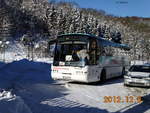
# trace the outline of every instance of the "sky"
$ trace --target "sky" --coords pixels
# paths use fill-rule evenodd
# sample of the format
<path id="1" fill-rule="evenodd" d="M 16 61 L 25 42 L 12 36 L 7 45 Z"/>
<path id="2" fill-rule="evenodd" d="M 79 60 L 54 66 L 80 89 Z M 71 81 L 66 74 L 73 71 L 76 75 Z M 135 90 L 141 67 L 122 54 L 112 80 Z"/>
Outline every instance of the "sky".
<path id="1" fill-rule="evenodd" d="M 103 10 L 108 14 L 112 14 L 112 15 L 125 17 L 126 16 L 133 16 L 146 17 L 150 17 L 150 0 L 54 0 L 57 1 L 62 1 L 71 2 L 75 2 L 82 8 L 93 8 L 99 10 Z"/>

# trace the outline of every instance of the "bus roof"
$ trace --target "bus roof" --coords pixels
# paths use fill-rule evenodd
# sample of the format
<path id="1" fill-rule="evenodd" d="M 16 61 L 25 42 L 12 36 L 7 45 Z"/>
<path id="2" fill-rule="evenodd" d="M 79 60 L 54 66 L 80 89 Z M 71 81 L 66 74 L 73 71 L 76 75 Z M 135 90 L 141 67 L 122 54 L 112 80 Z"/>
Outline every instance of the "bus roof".
<path id="1" fill-rule="evenodd" d="M 69 34 L 64 34 L 58 35 L 58 37 L 65 36 L 72 36 L 70 35 L 79 36 L 85 36 L 97 38 L 95 35 L 88 34 L 80 33 L 67 33 Z"/>
<path id="2" fill-rule="evenodd" d="M 67 34 L 58 35 L 58 37 L 65 36 L 85 36 L 97 39 L 101 42 L 103 43 L 100 43 L 104 46 L 110 46 L 118 48 L 121 48 L 126 50 L 130 50 L 132 48 L 130 47 L 129 46 L 125 44 L 121 44 L 117 43 L 107 40 L 104 39 L 104 38 L 93 35 L 89 34 L 79 33 L 69 33 Z"/>

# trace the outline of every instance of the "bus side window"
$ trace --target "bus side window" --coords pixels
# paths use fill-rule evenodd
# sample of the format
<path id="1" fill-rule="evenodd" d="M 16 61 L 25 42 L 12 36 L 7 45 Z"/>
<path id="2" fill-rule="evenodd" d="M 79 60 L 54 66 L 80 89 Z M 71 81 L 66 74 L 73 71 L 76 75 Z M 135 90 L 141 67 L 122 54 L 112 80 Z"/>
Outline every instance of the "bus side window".
<path id="1" fill-rule="evenodd" d="M 96 40 L 91 40 L 90 42 L 89 55 L 90 59 L 89 60 L 89 64 L 92 65 L 96 65 L 99 58 L 99 54 L 101 53 L 98 52 L 99 48 L 97 47 L 99 47 Z"/>
<path id="2" fill-rule="evenodd" d="M 105 48 L 104 46 L 104 49 L 106 56 L 114 56 L 114 48 L 110 46 L 106 46 Z"/>
<path id="3" fill-rule="evenodd" d="M 59 45 L 58 44 L 55 48 L 54 55 L 55 53 L 54 57 L 55 61 L 59 60 L 61 52 L 61 46 Z"/>
<path id="4" fill-rule="evenodd" d="M 101 54 L 102 54 L 102 50 L 103 50 L 102 46 L 98 43 L 97 48 L 97 59 L 98 61 Z"/>

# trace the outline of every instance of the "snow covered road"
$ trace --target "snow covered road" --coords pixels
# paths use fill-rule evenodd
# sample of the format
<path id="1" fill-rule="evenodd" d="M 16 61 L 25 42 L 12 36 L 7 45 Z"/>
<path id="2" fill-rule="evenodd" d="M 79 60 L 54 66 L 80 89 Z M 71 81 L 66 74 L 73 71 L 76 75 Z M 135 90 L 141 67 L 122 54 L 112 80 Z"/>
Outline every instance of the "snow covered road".
<path id="1" fill-rule="evenodd" d="M 78 83 L 66 83 L 62 82 L 62 83 L 58 82 L 49 84 L 50 83 L 42 84 L 44 83 L 34 84 L 23 84 L 23 87 L 19 90 L 17 91 L 17 95 L 21 96 L 25 102 L 29 107 L 33 113 L 85 113 L 108 113 L 112 112 L 123 113 L 131 113 L 137 111 L 139 112 L 137 113 L 150 113 L 150 102 L 149 98 L 150 90 L 148 89 L 143 88 L 125 87 L 123 85 L 123 79 L 121 78 L 116 78 L 118 79 L 113 79 L 108 81 L 104 84 L 90 85 Z M 148 96 L 144 98 L 144 102 L 142 103 L 133 102 L 129 103 L 126 102 L 122 103 L 104 103 L 104 96 L 121 96 L 122 98 L 126 96 L 145 96 L 143 95 L 148 95 Z"/>
<path id="2" fill-rule="evenodd" d="M 26 60 L 20 60 L 22 61 L 13 62 L 8 64 L 0 63 L 0 113 L 58 113 L 130 113 L 134 112 L 139 113 L 150 113 L 150 89 L 145 88 L 125 87 L 123 84 L 123 78 L 117 78 L 109 80 L 105 83 L 101 84 L 102 83 L 96 84 L 70 83 L 65 82 L 61 81 L 53 81 L 50 76 L 50 65 L 45 63 L 35 62 L 30 61 Z M 111 102 L 105 103 L 105 96 L 113 96 L 111 97 L 117 96 L 121 97 L 123 101 L 117 103 Z M 133 97 L 142 96 L 144 102 L 140 103 L 136 101 L 130 102 L 126 102 L 125 99 L 126 96 L 131 96 Z"/>
<path id="3" fill-rule="evenodd" d="M 104 109 L 108 111 L 106 112 L 111 112 L 126 113 L 130 113 L 135 111 L 139 111 L 139 113 L 144 113 L 142 112 L 150 113 L 150 103 L 146 103 L 146 100 L 150 102 L 150 100 L 148 100 L 147 99 L 150 98 L 150 96 L 148 96 L 144 98 L 144 102 L 139 104 L 136 102 L 125 102 L 125 98 L 127 96 L 132 96 L 134 97 L 148 95 L 150 94 L 150 90 L 141 88 L 128 87 L 124 87 L 123 84 L 123 79 L 121 78 L 116 78 L 118 79 L 114 79 L 107 81 L 105 84 L 91 85 L 70 84 L 68 88 L 71 90 L 71 94 L 69 97 L 73 99 L 71 100 L 77 101 L 83 104 L 85 104 L 89 106 L 95 107 L 99 109 Z M 106 96 L 118 96 L 124 99 L 124 102 L 114 103 L 113 101 L 110 103 L 105 103 L 104 101 L 104 97 Z M 130 109 L 131 108 L 133 109 Z"/>

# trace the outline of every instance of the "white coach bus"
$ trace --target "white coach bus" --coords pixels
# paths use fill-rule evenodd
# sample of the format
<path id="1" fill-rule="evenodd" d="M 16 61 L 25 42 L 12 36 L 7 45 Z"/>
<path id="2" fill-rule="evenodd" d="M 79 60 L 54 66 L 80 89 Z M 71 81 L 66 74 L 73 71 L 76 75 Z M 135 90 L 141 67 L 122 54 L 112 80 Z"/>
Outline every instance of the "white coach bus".
<path id="1" fill-rule="evenodd" d="M 126 68 L 129 64 L 128 60 L 123 56 L 121 55 L 117 55 L 122 51 L 127 51 L 131 49 L 128 46 L 124 44 L 120 44 L 109 41 L 102 38 L 87 34 L 65 34 L 63 35 L 59 35 L 55 41 L 54 59 L 51 68 L 51 77 L 55 80 L 61 80 L 76 81 L 89 83 L 91 82 L 104 81 L 107 79 L 119 76 L 122 76 L 125 72 Z"/>

